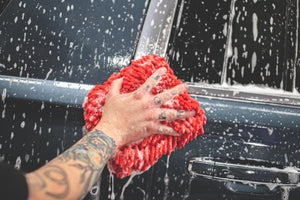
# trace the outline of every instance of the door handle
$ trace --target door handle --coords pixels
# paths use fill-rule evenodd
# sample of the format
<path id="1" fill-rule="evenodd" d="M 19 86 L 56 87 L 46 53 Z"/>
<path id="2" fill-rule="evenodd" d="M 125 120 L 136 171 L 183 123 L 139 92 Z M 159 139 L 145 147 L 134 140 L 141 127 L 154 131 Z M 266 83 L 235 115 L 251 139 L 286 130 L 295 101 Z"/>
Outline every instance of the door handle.
<path id="1" fill-rule="evenodd" d="M 215 158 L 209 157 L 197 157 L 199 158 L 194 158 L 188 161 L 188 170 L 191 174 L 208 178 L 215 179 L 222 181 L 226 181 L 237 182 L 248 184 L 253 184 L 257 185 L 262 184 L 276 184 L 276 186 L 288 186 L 295 187 L 299 184 L 300 176 L 300 169 L 293 167 L 279 168 L 271 164 L 268 164 L 264 166 L 261 165 L 262 162 L 252 161 L 247 163 L 244 161 L 239 163 L 233 160 L 223 160 Z"/>

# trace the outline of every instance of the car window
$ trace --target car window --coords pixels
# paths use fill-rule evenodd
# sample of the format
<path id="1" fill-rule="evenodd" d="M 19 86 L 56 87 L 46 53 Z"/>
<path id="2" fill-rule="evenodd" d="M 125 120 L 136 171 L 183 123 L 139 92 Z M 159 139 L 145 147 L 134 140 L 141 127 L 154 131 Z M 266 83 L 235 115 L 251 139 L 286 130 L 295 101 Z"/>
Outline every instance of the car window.
<path id="1" fill-rule="evenodd" d="M 118 0 L 108 1 L 103 0 L 99 1 L 90 0 L 88 1 L 63 0 L 47 1 L 24 1 L 16 0 L 11 1 L 0 17 L 0 74 L 4 75 L 43 79 L 82 83 L 91 84 L 95 84 L 105 81 L 109 75 L 123 67 L 129 65 L 134 53 L 137 40 L 141 30 L 148 3 L 148 1 L 139 1 L 135 0 L 123 1 Z"/>
<path id="2" fill-rule="evenodd" d="M 217 5 L 214 1 L 184 1 L 178 11 L 180 16 L 174 24 L 173 32 L 168 52 L 170 63 L 178 76 L 188 82 L 194 82 L 225 84 L 231 85 L 248 84 L 263 85 L 271 88 L 282 89 L 289 91 L 297 90 L 300 91 L 300 83 L 299 78 L 300 74 L 299 65 L 299 40 L 298 36 L 299 28 L 299 18 L 297 18 L 297 8 L 296 3 L 287 4 L 285 1 L 249 1 L 218 1 Z"/>

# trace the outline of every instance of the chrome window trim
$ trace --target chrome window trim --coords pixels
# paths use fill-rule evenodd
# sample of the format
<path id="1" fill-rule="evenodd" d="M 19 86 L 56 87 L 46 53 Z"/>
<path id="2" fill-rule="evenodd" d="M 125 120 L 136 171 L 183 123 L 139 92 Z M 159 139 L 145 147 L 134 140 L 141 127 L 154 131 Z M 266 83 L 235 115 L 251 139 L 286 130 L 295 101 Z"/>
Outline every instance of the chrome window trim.
<path id="1" fill-rule="evenodd" d="M 7 98 L 24 99 L 22 100 L 40 101 L 46 103 L 51 103 L 71 106 L 74 107 L 81 107 L 85 100 L 86 96 L 89 92 L 94 86 L 94 85 L 83 84 L 67 82 L 60 81 L 46 80 L 27 78 L 8 76 L 0 75 L 0 91 L 2 94 L 2 102 L 5 103 Z"/>
<path id="2" fill-rule="evenodd" d="M 300 108 L 300 95 L 295 93 L 287 92 L 279 92 L 274 93 L 262 90 L 258 92 L 253 92 L 247 91 L 247 87 L 233 88 L 229 86 L 225 87 L 220 85 L 197 84 L 197 85 L 188 83 L 189 87 L 189 95 L 195 95 L 200 96 L 206 98 L 221 99 L 226 100 L 239 101 L 253 103 L 265 104 L 270 105 L 287 107 Z"/>
<path id="3" fill-rule="evenodd" d="M 151 0 L 142 30 L 137 47 L 134 58 L 135 60 L 140 58 L 144 55 L 150 55 L 155 54 L 162 57 L 165 57 L 172 28 L 174 18 L 178 1 L 179 0 Z"/>

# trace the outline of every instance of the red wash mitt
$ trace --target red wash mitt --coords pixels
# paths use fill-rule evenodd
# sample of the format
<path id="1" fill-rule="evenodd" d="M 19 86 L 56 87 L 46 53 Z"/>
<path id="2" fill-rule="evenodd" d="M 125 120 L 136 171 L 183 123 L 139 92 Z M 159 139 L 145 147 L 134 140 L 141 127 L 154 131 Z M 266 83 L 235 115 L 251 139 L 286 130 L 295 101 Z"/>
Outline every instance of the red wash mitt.
<path id="1" fill-rule="evenodd" d="M 108 166 L 109 170 L 118 177 L 123 178 L 137 172 L 144 171 L 157 162 L 160 157 L 166 154 L 170 155 L 175 148 L 182 148 L 185 144 L 194 139 L 198 135 L 204 133 L 203 126 L 206 122 L 203 109 L 200 108 L 198 102 L 190 97 L 187 92 L 184 93 L 173 98 L 174 99 L 161 107 L 179 110 L 195 111 L 195 116 L 186 120 L 178 120 L 170 122 L 162 122 L 173 128 L 182 136 L 157 135 L 153 135 L 140 142 L 123 146 L 118 150 L 114 158 L 109 161 Z M 164 58 L 154 55 L 152 56 L 145 56 L 138 60 L 132 61 L 130 66 L 122 69 L 119 74 L 115 73 L 102 85 L 98 85 L 89 92 L 87 101 L 83 106 L 85 110 L 84 119 L 86 123 L 86 127 L 88 131 L 92 130 L 101 119 L 102 113 L 102 107 L 105 102 L 105 97 L 109 90 L 113 80 L 124 77 L 120 93 L 128 93 L 134 91 L 144 83 L 148 77 L 152 75 L 154 71 L 161 67 L 167 67 L 167 72 L 162 77 L 158 84 L 153 88 L 152 92 L 154 95 L 162 92 L 163 90 L 171 88 L 182 83 L 175 75 Z"/>

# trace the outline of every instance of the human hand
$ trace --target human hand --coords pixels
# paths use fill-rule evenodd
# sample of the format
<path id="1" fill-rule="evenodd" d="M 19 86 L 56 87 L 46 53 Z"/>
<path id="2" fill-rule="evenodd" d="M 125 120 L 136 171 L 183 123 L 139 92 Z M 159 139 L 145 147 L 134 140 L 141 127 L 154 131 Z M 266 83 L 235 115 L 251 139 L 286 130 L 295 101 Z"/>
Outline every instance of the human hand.
<path id="1" fill-rule="evenodd" d="M 102 131 L 113 139 L 118 147 L 122 146 L 126 144 L 141 140 L 153 134 L 165 134 L 179 136 L 179 134 L 171 127 L 159 123 L 162 121 L 170 121 L 192 117 L 195 113 L 182 110 L 178 111 L 174 109 L 162 108 L 160 107 L 175 96 L 178 95 L 187 90 L 188 86 L 185 84 L 181 84 L 154 96 L 151 91 L 159 81 L 162 75 L 166 72 L 166 68 L 159 68 L 152 76 L 148 78 L 144 84 L 134 92 L 124 94 L 120 94 L 123 79 L 117 79 L 112 84 L 109 93 L 107 94 L 106 101 L 104 106 L 101 120 L 95 128 Z"/>

